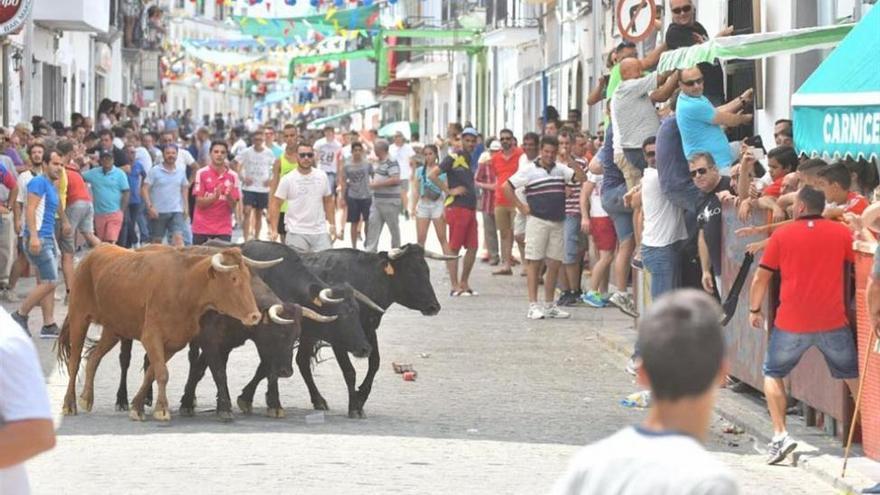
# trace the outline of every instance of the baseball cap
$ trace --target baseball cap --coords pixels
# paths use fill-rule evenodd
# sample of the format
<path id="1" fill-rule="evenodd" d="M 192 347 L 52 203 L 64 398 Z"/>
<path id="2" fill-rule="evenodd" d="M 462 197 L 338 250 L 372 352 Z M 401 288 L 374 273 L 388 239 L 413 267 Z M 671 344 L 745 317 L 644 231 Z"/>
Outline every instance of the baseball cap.
<path id="1" fill-rule="evenodd" d="M 469 135 L 477 137 L 479 134 L 476 129 L 472 127 L 468 127 L 463 130 L 461 134 L 462 136 Z"/>
<path id="2" fill-rule="evenodd" d="M 499 140 L 493 140 L 489 147 L 490 152 L 491 151 L 498 151 L 502 149 L 502 148 L 501 144 Z"/>

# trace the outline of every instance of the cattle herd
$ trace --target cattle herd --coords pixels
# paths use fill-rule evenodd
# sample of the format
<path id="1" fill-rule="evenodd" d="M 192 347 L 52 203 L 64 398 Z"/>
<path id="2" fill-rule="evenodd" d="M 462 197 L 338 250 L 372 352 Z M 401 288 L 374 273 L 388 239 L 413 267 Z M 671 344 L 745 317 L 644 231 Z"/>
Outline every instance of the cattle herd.
<path id="1" fill-rule="evenodd" d="M 222 420 L 232 420 L 232 404 L 227 384 L 226 366 L 230 352 L 252 339 L 260 356 L 253 377 L 237 398 L 238 409 L 249 415 L 253 410 L 253 398 L 260 381 L 267 379 L 266 407 L 268 417 L 285 417 L 278 390 L 278 379 L 293 375 L 293 355 L 296 348 L 296 361 L 315 409 L 326 410 L 329 406 L 318 390 L 311 373 L 311 363 L 319 342 L 328 342 L 341 369 L 349 393 L 348 417 L 361 418 L 380 362 L 377 333 L 384 311 L 394 302 L 432 316 L 441 310 L 432 286 L 426 258 L 451 259 L 411 244 L 386 252 L 368 253 L 351 249 L 339 249 L 301 256 L 283 244 L 253 240 L 240 246 L 217 242 L 203 246 L 180 248 L 155 245 L 132 251 L 112 245 L 99 245 L 83 259 L 76 270 L 70 294 L 69 307 L 57 345 L 58 359 L 67 367 L 69 382 L 63 405 L 64 415 L 77 414 L 76 381 L 90 323 L 103 326 L 99 342 L 86 351 L 85 382 L 77 405 L 88 412 L 93 406 L 95 372 L 105 354 L 121 341 L 120 363 L 121 375 L 116 401 L 116 410 L 128 410 L 132 420 L 145 420 L 144 405 L 153 405 L 153 418 L 167 422 L 171 417 L 166 390 L 169 374 L 166 362 L 188 344 L 189 371 L 179 410 L 181 415 L 194 415 L 196 386 L 209 368 L 217 388 L 217 416 Z M 142 385 L 129 404 L 126 382 L 133 340 L 140 341 L 146 352 Z M 359 387 L 349 354 L 368 359 L 368 371 Z M 155 405 L 151 386 L 157 382 Z"/>

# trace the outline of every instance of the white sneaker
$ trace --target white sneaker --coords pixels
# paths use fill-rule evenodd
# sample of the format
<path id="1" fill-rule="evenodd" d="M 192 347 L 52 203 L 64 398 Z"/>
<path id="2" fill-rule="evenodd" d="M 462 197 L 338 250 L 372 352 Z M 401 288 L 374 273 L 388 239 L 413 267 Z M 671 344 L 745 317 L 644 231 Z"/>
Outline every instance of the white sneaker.
<path id="1" fill-rule="evenodd" d="M 570 313 L 562 310 L 554 303 L 546 306 L 543 311 L 544 318 L 566 319 L 570 317 Z"/>
<path id="2" fill-rule="evenodd" d="M 545 316 L 543 309 L 539 305 L 535 303 L 531 303 L 527 314 L 527 318 L 532 320 L 536 320 L 543 319 Z"/>

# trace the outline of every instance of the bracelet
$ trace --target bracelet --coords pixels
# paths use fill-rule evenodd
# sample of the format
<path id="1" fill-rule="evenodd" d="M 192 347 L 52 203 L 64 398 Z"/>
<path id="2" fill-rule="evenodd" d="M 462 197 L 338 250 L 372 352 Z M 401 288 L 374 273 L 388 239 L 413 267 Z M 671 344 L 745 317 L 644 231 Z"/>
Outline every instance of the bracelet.
<path id="1" fill-rule="evenodd" d="M 761 313 L 762 310 L 759 308 L 757 309 L 749 309 L 750 313 L 754 314 Z"/>

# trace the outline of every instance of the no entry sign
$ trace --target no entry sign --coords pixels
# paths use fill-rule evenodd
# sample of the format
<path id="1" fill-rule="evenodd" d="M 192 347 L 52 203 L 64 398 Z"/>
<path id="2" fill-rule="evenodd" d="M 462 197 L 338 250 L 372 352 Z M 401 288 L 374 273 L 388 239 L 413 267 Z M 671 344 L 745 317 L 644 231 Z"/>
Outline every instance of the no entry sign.
<path id="1" fill-rule="evenodd" d="M 28 18 L 34 0 L 0 0 L 0 36 L 3 36 L 14 33 L 21 27 Z"/>
<path id="2" fill-rule="evenodd" d="M 654 0 L 619 0 L 617 6 L 616 13 L 617 27 L 622 37 L 627 40 L 635 43 L 641 41 L 650 35 L 655 30 L 655 20 L 657 8 Z"/>

